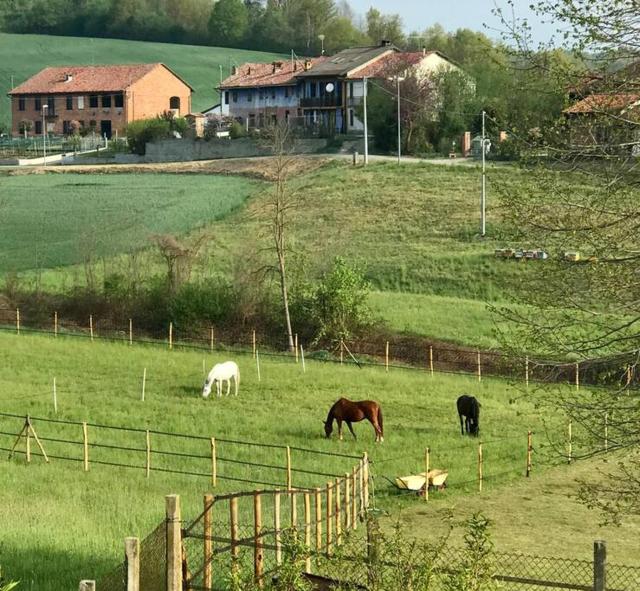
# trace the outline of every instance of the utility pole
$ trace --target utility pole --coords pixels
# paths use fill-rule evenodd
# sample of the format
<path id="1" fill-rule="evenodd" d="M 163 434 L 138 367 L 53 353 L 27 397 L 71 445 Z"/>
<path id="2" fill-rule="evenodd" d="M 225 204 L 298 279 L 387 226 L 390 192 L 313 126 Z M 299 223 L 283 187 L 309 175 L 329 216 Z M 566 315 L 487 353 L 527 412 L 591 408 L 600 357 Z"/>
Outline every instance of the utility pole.
<path id="1" fill-rule="evenodd" d="M 486 131 L 485 118 L 486 114 L 484 110 L 482 112 L 482 184 L 481 207 L 481 237 L 486 237 Z"/>
<path id="2" fill-rule="evenodd" d="M 398 164 L 401 164 L 401 114 L 400 91 L 400 84 L 401 80 L 400 76 L 396 76 L 397 86 L 397 131 L 398 139 L 397 137 L 398 145 Z"/>
<path id="3" fill-rule="evenodd" d="M 365 166 L 367 165 L 369 160 L 368 139 L 368 132 L 367 109 L 367 77 L 364 77 L 363 80 L 364 93 L 363 94 L 364 118 L 364 162 Z"/>
<path id="4" fill-rule="evenodd" d="M 222 116 L 223 100 L 223 92 L 222 88 L 223 76 L 223 67 L 220 63 L 219 68 L 220 86 L 219 91 L 220 109 L 220 113 Z"/>
<path id="5" fill-rule="evenodd" d="M 49 106 L 45 104 L 46 105 L 42 105 L 42 125 L 43 147 L 43 164 L 45 168 L 47 163 L 46 159 L 47 157 L 46 150 L 46 138 L 47 134 L 46 125 L 46 118 L 45 114 Z"/>

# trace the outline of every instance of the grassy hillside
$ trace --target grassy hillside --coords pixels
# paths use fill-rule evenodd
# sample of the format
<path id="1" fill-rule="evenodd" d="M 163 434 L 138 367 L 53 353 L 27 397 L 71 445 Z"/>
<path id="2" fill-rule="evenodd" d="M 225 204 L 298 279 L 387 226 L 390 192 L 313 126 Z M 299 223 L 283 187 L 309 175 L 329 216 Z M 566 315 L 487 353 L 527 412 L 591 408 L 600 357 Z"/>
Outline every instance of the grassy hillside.
<path id="1" fill-rule="evenodd" d="M 283 57 L 275 54 L 233 49 L 118 40 L 63 37 L 36 35 L 23 35 L 0 33 L 0 123 L 10 124 L 10 107 L 6 93 L 10 90 L 12 78 L 15 87 L 45 67 L 72 64 L 92 65 L 151 62 L 163 62 L 194 87 L 193 110 L 201 110 L 219 102 L 219 96 L 215 88 L 219 82 L 220 72 L 219 66 L 223 65 L 223 77 L 229 76 L 230 66 L 250 61 L 266 62 Z"/>
<path id="2" fill-rule="evenodd" d="M 70 265 L 81 262 L 87 254 L 93 257 L 113 255 L 149 246 L 150 234 L 171 232 L 183 234 L 227 215 L 244 204 L 245 200 L 261 187 L 261 182 L 245 178 L 219 176 L 133 175 L 69 175 L 35 175 L 6 177 L 2 179 L 3 210 L 0 219 L 0 272 Z"/>
<path id="3" fill-rule="evenodd" d="M 361 369 L 307 360 L 306 374 L 291 358 L 262 358 L 260 383 L 251 356 L 228 352 L 170 351 L 164 348 L 0 333 L 0 405 L 2 412 L 133 427 L 238 440 L 246 440 L 357 454 L 368 451 L 374 462 L 376 503 L 396 515 L 398 510 L 415 514 L 425 512 L 424 502 L 412 495 L 400 495 L 384 478 L 419 472 L 425 446 L 431 446 L 433 466 L 449 469 L 449 489 L 431 497 L 434 509 L 467 503 L 466 496 L 475 494 L 477 439 L 461 438 L 454 400 L 462 390 L 478 396 L 483 405 L 481 423 L 485 456 L 483 497 L 505 490 L 506 483 L 523 482 L 527 428 L 536 430 L 536 479 L 523 485 L 532 499 L 538 497 L 549 449 L 543 434 L 561 438 L 559 419 L 536 407 L 532 392 L 528 397 L 506 382 L 435 374 L 433 378 L 421 371 Z M 72 588 L 80 578 L 97 576 L 111 568 L 122 555 L 122 539 L 129 534 L 143 536 L 162 518 L 164 493 L 182 494 L 185 519 L 196 514 L 209 479 L 152 471 L 147 481 L 143 469 L 127 470 L 94 463 L 86 474 L 79 463 L 54 459 L 48 466 L 37 456 L 28 467 L 22 455 L 11 461 L 0 458 L 3 477 L 0 486 L 3 574 L 22 580 L 21 591 L 55 591 Z M 370 425 L 355 424 L 358 442 L 346 434 L 344 442 L 324 439 L 321 420 L 339 394 L 354 399 L 377 398 L 384 408 L 385 443 L 375 446 Z M 230 356 L 239 363 L 242 377 L 239 397 L 205 400 L 200 396 L 203 357 L 207 366 Z M 80 440 L 79 427 L 35 421 L 35 427 L 51 455 L 81 458 L 81 447 L 63 442 Z M 221 458 L 239 457 L 239 447 L 220 443 L 219 478 L 232 474 L 251 479 L 261 474 L 256 469 L 231 464 Z M 141 454 L 91 447 L 92 457 L 144 465 Z M 20 419 L 0 417 L 0 448 L 9 447 L 21 425 Z M 246 460 L 280 465 L 278 450 L 242 448 Z M 337 459 L 326 456 L 300 467 L 300 454 L 293 452 L 293 466 L 335 473 Z M 145 449 L 138 433 L 131 440 L 112 430 L 106 443 Z M 202 459 L 181 459 L 184 469 L 207 473 L 210 468 L 207 446 Z M 171 440 L 172 451 L 203 455 L 191 440 Z M 573 532 L 584 528 L 581 544 L 598 532 L 566 514 Z M 491 508 L 494 516 L 510 519 L 515 509 L 508 504 Z M 543 550 L 544 532 L 533 519 L 529 526 L 531 540 L 539 539 Z M 216 491 L 245 490 L 248 485 L 221 481 Z M 140 401 L 141 368 L 147 367 L 146 402 Z M 51 403 L 51 381 L 57 377 L 57 416 Z M 508 539 L 501 541 L 501 550 L 532 549 L 510 545 Z M 309 475 L 295 475 L 297 485 L 310 485 Z M 582 434 L 576 429 L 573 448 L 578 454 Z M 155 452 L 151 464 L 158 468 L 165 460 Z M 153 449 L 166 448 L 168 444 L 153 437 Z M 91 441 L 96 442 L 97 431 L 90 428 Z"/>

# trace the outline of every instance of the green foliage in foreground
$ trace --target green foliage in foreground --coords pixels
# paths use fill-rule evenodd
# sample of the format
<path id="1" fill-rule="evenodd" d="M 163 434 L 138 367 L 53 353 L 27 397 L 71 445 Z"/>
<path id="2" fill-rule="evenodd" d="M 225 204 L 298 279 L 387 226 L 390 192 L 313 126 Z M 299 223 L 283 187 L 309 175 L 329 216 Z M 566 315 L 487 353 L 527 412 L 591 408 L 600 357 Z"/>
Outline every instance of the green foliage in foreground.
<path id="1" fill-rule="evenodd" d="M 357 454 L 368 450 L 375 463 L 375 502 L 388 509 L 409 508 L 420 502 L 414 495 L 401 495 L 383 479 L 422 471 L 424 447 L 431 446 L 433 467 L 448 468 L 450 489 L 433 497 L 434 503 L 447 503 L 475 490 L 477 440 L 461 437 L 454 401 L 462 391 L 477 395 L 484 405 L 481 424 L 485 445 L 485 490 L 496 490 L 505 480 L 522 478 L 527 428 L 542 430 L 543 411 L 504 382 L 440 375 L 430 378 L 425 372 L 397 370 L 387 374 L 377 368 L 364 369 L 307 361 L 306 374 L 292 359 L 261 356 L 262 382 L 258 382 L 252 357 L 219 351 L 215 355 L 193 352 L 46 337 L 0 335 L 0 405 L 4 412 L 54 418 L 51 391 L 53 376 L 57 378 L 58 418 L 278 444 Z M 50 591 L 72 587 L 81 578 L 97 576 L 110 569 L 121 556 L 122 540 L 127 535 L 145 536 L 163 516 L 163 495 L 181 493 L 185 519 L 197 514 L 209 479 L 152 472 L 148 481 L 143 471 L 92 465 L 89 473 L 82 473 L 81 463 L 55 461 L 46 466 L 38 457 L 27 467 L 23 458 L 3 463 L 3 479 L 0 488 L 0 521 L 3 525 L 3 562 L 13 577 L 20 579 L 25 590 Z M 347 436 L 344 442 L 324 439 L 321 424 L 329 407 L 339 397 L 380 400 L 385 412 L 385 444 L 374 446 L 372 427 L 363 423 L 355 426 L 358 442 Z M 242 377 L 239 397 L 203 400 L 200 395 L 203 358 L 207 365 L 230 358 L 239 361 Z M 276 450 L 219 445 L 218 454 L 265 463 L 285 463 Z M 270 473 L 220 462 L 219 476 L 284 478 L 282 473 Z M 309 462 L 310 469 L 332 472 L 346 469 L 331 458 Z M 21 425 L 19 419 L 0 418 L 0 432 L 17 433 Z M 113 450 L 110 458 L 141 465 L 141 457 Z M 79 440 L 78 428 L 61 426 L 59 438 Z M 221 480 L 216 492 L 243 489 L 245 485 Z M 203 450 L 186 441 L 176 451 L 203 454 Z M 147 367 L 146 402 L 140 402 L 142 370 Z M 293 484 L 308 484 L 310 476 L 298 475 Z M 12 444 L 12 436 L 0 436 L 2 448 Z M 69 450 L 47 441 L 50 452 Z M 209 471 L 208 462 L 202 459 L 197 471 Z M 134 438 L 125 440 L 128 446 L 145 445 Z M 115 444 L 121 439 L 116 432 L 106 443 Z M 294 467 L 305 458 L 293 452 Z M 24 536 L 25 522 L 31 523 L 30 535 Z M 196 465 L 184 460 L 184 467 L 195 469 Z"/>
<path id="2" fill-rule="evenodd" d="M 243 178 L 218 176 L 154 174 L 150 175 L 115 174 L 104 175 L 82 174 L 51 174 L 44 175 L 11 176 L 2 179 L 3 210 L 0 219 L 0 272 L 48 268 L 94 261 L 103 256 L 110 256 L 149 247 L 149 236 L 156 233 L 183 234 L 227 215 L 239 207 L 261 186 L 258 182 Z"/>

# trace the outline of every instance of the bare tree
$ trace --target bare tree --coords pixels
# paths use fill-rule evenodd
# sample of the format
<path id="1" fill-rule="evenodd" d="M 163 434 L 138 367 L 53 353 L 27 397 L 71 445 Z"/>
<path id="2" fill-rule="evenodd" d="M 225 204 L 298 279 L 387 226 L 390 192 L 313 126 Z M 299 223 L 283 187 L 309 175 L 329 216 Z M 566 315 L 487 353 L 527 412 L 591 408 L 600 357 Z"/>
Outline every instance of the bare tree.
<path id="1" fill-rule="evenodd" d="M 164 260 L 167 266 L 167 284 L 170 292 L 175 293 L 180 286 L 185 282 L 189 280 L 193 264 L 200 252 L 202 248 L 210 238 L 208 234 L 203 233 L 189 241 L 179 241 L 177 237 L 169 234 L 156 235 L 152 236 L 152 240 L 158 248 L 161 256 Z"/>

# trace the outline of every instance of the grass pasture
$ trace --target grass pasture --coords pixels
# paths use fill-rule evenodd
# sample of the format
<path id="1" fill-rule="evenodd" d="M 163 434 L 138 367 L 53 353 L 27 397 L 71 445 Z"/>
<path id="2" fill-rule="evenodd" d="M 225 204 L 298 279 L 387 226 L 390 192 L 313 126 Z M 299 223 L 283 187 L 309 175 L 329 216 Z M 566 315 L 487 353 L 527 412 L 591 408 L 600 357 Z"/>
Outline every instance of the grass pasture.
<path id="1" fill-rule="evenodd" d="M 159 174 L 142 175 L 122 174 L 97 175 L 89 174 L 7 176 L 1 180 L 3 208 L 0 218 L 0 272 L 62 267 L 81 263 L 87 254 L 94 258 L 107 257 L 148 247 L 150 234 L 171 233 L 183 235 L 224 217 L 243 206 L 246 200 L 261 187 L 261 182 L 241 177 Z"/>
<path id="2" fill-rule="evenodd" d="M 3 413 L 133 427 L 227 439 L 278 444 L 359 455 L 368 450 L 374 464 L 376 504 L 395 513 L 421 512 L 419 498 L 398 494 L 384 478 L 422 471 L 424 447 L 432 448 L 432 466 L 450 469 L 449 490 L 433 496 L 433 506 L 443 508 L 477 493 L 477 441 L 460 437 L 454 401 L 460 392 L 474 393 L 483 403 L 482 429 L 486 477 L 483 495 L 491 495 L 523 480 L 527 430 L 562 429 L 558 420 L 537 408 L 533 399 L 505 382 L 436 374 L 434 378 L 420 371 L 367 369 L 308 361 L 306 374 L 291 358 L 262 357 L 262 382 L 258 382 L 252 356 L 226 352 L 208 353 L 64 338 L 0 333 L 0 407 Z M 22 456 L 2 463 L 3 485 L 0 489 L 0 522 L 4 524 L 0 560 L 8 576 L 24 581 L 20 589 L 51 591 L 75 586 L 80 578 L 98 577 L 116 564 L 122 553 L 122 539 L 128 535 L 145 536 L 163 516 L 163 495 L 176 492 L 182 495 L 186 520 L 198 514 L 202 494 L 210 489 L 208 478 L 153 472 L 145 479 L 143 453 L 91 449 L 89 457 L 138 464 L 137 470 L 94 464 L 85 474 L 81 462 L 54 460 L 47 466 L 37 456 L 29 467 Z M 347 435 L 344 442 L 323 439 L 322 422 L 331 403 L 341 394 L 354 399 L 375 398 L 384 408 L 385 444 L 374 446 L 371 427 L 356 424 L 357 442 Z M 240 397 L 203 400 L 200 396 L 203 358 L 207 366 L 233 354 L 242 371 Z M 218 456 L 281 465 L 286 464 L 282 450 L 255 448 L 241 452 L 241 446 L 219 444 Z M 328 457 L 326 461 L 306 460 L 304 454 L 293 451 L 292 466 L 330 473 L 344 473 L 344 460 Z M 250 479 L 284 477 L 282 472 L 264 471 L 219 460 L 218 473 Z M 34 422 L 37 430 L 46 438 L 82 441 L 79 428 Z M 20 419 L 0 416 L 0 447 L 9 447 L 21 425 Z M 83 449 L 45 440 L 51 454 L 74 453 L 79 460 Z M 171 441 L 172 451 L 207 454 L 197 443 Z M 255 487 L 221 479 L 215 493 Z M 208 472 L 209 461 L 184 459 L 184 468 Z M 311 483 L 312 476 L 294 474 L 294 484 L 323 486 L 327 478 Z M 125 440 L 126 446 L 144 448 L 144 433 Z M 54 416 L 51 385 L 54 375 L 57 381 L 58 414 Z M 114 432 L 100 441 L 105 444 L 121 445 L 124 440 Z M 148 377 L 145 402 L 139 400 L 143 367 Z M 166 448 L 168 439 L 154 436 L 152 448 Z M 160 466 L 164 459 L 154 454 L 152 466 Z M 546 470 L 540 454 L 535 471 Z M 543 441 L 537 440 L 538 449 L 546 449 Z M 534 484 L 529 494 L 537 495 Z"/>
<path id="3" fill-rule="evenodd" d="M 192 100 L 194 113 L 219 103 L 219 95 L 215 88 L 219 79 L 221 65 L 224 77 L 228 76 L 232 65 L 240 65 L 246 62 L 269 62 L 283 57 L 275 54 L 238 49 L 170 44 L 112 39 L 97 39 L 41 35 L 0 33 L 0 123 L 10 124 L 10 104 L 6 94 L 10 90 L 12 78 L 16 87 L 46 66 L 81 65 L 93 64 L 100 65 L 162 62 L 171 68 L 195 89 Z"/>

